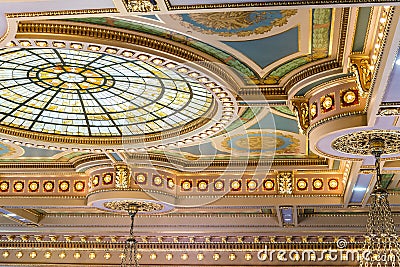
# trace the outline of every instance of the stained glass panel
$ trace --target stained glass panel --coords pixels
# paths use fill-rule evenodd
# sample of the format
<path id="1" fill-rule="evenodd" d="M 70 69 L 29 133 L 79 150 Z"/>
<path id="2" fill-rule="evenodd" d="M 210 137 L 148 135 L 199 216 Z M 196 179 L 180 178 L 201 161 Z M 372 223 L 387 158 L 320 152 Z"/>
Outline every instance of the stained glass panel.
<path id="1" fill-rule="evenodd" d="M 108 136 L 137 135 L 168 130 L 185 124 L 202 116 L 210 109 L 212 102 L 212 95 L 202 84 L 191 78 L 182 75 L 170 69 L 137 60 L 130 60 L 120 57 L 99 53 L 64 49 L 12 48 L 0 50 L 0 124 L 38 132 L 77 136 Z"/>

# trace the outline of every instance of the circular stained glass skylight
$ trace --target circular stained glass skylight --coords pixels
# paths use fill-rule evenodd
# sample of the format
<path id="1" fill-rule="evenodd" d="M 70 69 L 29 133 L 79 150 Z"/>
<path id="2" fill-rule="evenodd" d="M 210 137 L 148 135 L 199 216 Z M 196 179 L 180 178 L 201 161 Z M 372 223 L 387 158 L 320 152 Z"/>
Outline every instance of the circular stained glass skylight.
<path id="1" fill-rule="evenodd" d="M 190 77 L 181 74 L 165 67 L 137 60 L 131 60 L 116 56 L 93 52 L 64 49 L 37 48 L 25 49 L 0 49 L 0 125 L 37 132 L 71 136 L 135 136 L 168 130 L 182 126 L 203 116 L 212 108 L 213 96 L 204 85 Z"/>

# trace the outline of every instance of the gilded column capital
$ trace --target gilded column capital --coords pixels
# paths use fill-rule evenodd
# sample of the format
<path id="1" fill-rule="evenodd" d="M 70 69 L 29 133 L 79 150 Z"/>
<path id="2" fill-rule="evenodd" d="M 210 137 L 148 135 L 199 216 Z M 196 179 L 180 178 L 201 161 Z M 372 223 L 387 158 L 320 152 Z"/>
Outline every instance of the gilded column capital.
<path id="1" fill-rule="evenodd" d="M 369 56 L 365 55 L 362 55 L 356 54 L 354 55 L 350 55 L 350 70 L 355 74 L 359 88 L 361 94 L 364 95 L 370 90 L 373 74 L 371 62 Z"/>
<path id="2" fill-rule="evenodd" d="M 293 109 L 297 116 L 298 120 L 299 128 L 300 128 L 302 133 L 305 134 L 310 125 L 310 124 L 309 104 L 307 99 L 294 99 L 296 100 L 292 100 Z"/>

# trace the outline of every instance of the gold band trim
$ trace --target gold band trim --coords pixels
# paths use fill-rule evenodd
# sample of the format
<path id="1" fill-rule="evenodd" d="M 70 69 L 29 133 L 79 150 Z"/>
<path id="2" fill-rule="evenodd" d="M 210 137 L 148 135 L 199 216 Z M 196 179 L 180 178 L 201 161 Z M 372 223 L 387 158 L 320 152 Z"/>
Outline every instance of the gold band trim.
<path id="1" fill-rule="evenodd" d="M 7 19 L 8 18 L 14 18 L 29 17 L 50 16 L 74 15 L 93 14 L 115 13 L 118 13 L 118 9 L 114 8 L 109 8 L 105 9 L 96 9 L 78 10 L 74 10 L 54 11 L 32 12 L 11 13 L 6 14 Z"/>

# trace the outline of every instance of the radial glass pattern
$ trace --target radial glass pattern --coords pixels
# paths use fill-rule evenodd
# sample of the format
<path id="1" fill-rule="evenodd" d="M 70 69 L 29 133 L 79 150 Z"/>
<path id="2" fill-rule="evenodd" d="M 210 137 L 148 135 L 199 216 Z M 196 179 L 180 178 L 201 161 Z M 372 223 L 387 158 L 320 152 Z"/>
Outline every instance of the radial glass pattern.
<path id="1" fill-rule="evenodd" d="M 152 133 L 176 128 L 201 117 L 210 109 L 213 99 L 212 94 L 199 82 L 167 68 L 153 64 L 100 53 L 62 49 L 47 49 L 34 48 L 30 49 L 0 49 L 0 123 L 11 127 L 39 132 L 73 136 L 131 136 Z"/>

